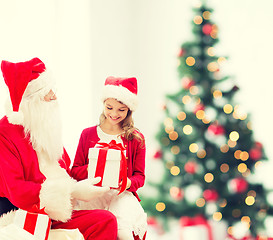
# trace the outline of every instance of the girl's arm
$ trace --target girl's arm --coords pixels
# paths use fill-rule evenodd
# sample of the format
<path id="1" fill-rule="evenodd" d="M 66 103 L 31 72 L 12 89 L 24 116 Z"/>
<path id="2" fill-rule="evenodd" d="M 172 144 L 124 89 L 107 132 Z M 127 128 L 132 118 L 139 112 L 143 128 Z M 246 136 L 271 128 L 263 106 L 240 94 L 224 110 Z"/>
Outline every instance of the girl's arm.
<path id="1" fill-rule="evenodd" d="M 75 179 L 79 181 L 87 178 L 88 176 L 88 170 L 87 172 L 88 164 L 88 147 L 86 142 L 86 138 L 84 132 L 82 132 L 77 149 L 73 165 L 71 171 L 71 176 Z"/>
<path id="2" fill-rule="evenodd" d="M 129 177 L 131 181 L 131 185 L 129 189 L 130 191 L 135 192 L 137 191 L 137 189 L 143 186 L 145 181 L 145 158 L 146 150 L 145 143 L 144 141 L 142 145 L 139 141 L 135 140 L 136 141 L 137 141 L 136 147 L 136 151 L 134 151 L 132 162 L 132 175 L 133 176 Z"/>

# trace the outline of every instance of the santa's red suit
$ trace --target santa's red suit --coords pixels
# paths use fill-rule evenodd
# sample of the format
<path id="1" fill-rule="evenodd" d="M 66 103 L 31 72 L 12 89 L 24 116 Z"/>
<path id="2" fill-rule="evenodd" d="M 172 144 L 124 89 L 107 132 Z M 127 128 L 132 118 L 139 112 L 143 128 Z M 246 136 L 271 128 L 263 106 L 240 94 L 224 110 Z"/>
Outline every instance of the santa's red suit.
<path id="1" fill-rule="evenodd" d="M 36 152 L 34 151 L 29 139 L 25 137 L 24 128 L 20 125 L 14 125 L 9 123 L 6 117 L 0 119 L 0 197 L 8 198 L 13 205 L 19 208 L 26 210 L 31 209 L 34 204 L 40 206 L 40 196 L 42 185 L 46 179 L 39 169 L 39 165 Z M 56 206 L 46 206 L 51 209 L 52 213 L 56 219 L 69 220 L 66 222 L 61 222 L 53 221 L 52 228 L 56 228 L 73 229 L 78 228 L 85 238 L 85 239 L 112 240 L 116 239 L 116 235 L 117 229 L 114 216 L 110 212 L 101 210 L 83 211 L 74 211 L 70 220 L 67 219 L 71 213 L 72 209 L 70 204 L 69 187 L 63 179 L 56 181 L 55 189 L 49 189 L 48 197 L 53 198 L 49 200 Z M 66 152 L 64 151 L 63 159 L 60 160 L 60 165 L 69 173 L 70 160 Z M 47 193 L 43 192 L 46 198 Z M 54 210 L 57 206 L 58 209 Z"/>
<path id="2" fill-rule="evenodd" d="M 78 182 L 70 177 L 70 159 L 64 148 L 62 157 L 57 161 L 51 161 L 43 149 L 34 151 L 33 142 L 27 133 L 23 123 L 15 123 L 13 117 L 5 116 L 0 121 L 0 199 L 6 199 L 17 208 L 28 211 L 34 207 L 43 208 L 52 220 L 52 229 L 79 229 L 85 240 L 116 240 L 117 236 L 117 224 L 115 216 L 106 210 L 73 211 L 73 201 L 80 199 L 82 200 L 90 198 L 96 197 L 97 191 L 91 182 Z M 22 95 L 27 85 L 34 88 L 36 80 L 44 70 L 43 62 L 36 58 L 29 61 L 18 64 L 6 63 L 5 68 L 1 65 L 6 84 L 8 85 L 13 105 L 13 112 L 18 120 L 19 105 L 22 98 L 16 106 L 17 97 L 11 91 L 19 92 L 21 87 L 23 88 Z M 0 230 L 3 229 L 2 221 L 6 218 L 8 224 L 13 211 L 7 214 L 3 214 L 0 218 Z M 34 84 L 20 85 L 25 77 L 29 82 L 33 80 Z M 38 92 L 40 91 L 41 83 L 37 85 Z M 31 88 L 31 94 L 36 93 L 36 90 Z M 42 64 L 42 71 L 40 72 L 39 68 Z M 60 153 L 62 154 L 62 146 Z M 48 92 L 48 89 L 43 90 Z"/>

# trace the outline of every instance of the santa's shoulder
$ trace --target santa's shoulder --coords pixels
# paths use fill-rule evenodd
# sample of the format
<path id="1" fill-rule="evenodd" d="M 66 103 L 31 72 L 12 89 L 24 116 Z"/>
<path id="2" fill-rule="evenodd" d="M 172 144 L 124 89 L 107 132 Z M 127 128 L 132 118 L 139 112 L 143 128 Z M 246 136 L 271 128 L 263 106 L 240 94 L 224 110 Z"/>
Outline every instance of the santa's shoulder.
<path id="1" fill-rule="evenodd" d="M 5 115 L 0 121 L 0 136 L 7 136 L 9 138 L 13 137 L 14 139 L 18 134 L 20 135 L 25 132 L 24 131 L 23 126 L 19 125 L 15 125 L 11 123 L 9 123 L 8 119 Z"/>

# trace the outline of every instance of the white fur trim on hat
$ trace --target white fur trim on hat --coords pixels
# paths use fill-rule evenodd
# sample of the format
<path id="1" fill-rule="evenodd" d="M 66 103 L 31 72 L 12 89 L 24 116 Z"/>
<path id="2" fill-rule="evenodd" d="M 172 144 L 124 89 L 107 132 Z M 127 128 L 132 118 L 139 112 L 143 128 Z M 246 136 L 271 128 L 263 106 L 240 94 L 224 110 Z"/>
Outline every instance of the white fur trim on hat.
<path id="1" fill-rule="evenodd" d="M 38 95 L 42 98 L 53 88 L 54 88 L 56 82 L 52 75 L 50 71 L 46 69 L 45 71 L 41 73 L 39 77 L 29 82 L 28 86 L 27 86 L 23 96 L 23 98 L 27 98 L 32 96 L 35 94 L 40 94 Z"/>
<path id="2" fill-rule="evenodd" d="M 137 107 L 138 103 L 138 100 L 137 95 L 131 92 L 126 88 L 122 86 L 109 85 L 105 85 L 102 92 L 102 101 L 104 101 L 109 98 L 113 98 L 116 99 L 126 105 L 131 111 L 135 111 Z"/>

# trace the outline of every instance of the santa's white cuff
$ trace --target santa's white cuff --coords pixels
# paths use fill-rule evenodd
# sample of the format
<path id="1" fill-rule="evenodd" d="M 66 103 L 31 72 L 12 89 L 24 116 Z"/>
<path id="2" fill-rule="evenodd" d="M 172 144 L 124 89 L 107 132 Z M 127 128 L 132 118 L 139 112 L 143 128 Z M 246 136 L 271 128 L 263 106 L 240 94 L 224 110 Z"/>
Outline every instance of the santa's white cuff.
<path id="1" fill-rule="evenodd" d="M 40 208 L 45 208 L 45 211 L 49 216 L 53 220 L 65 222 L 71 218 L 72 212 L 72 208 L 71 195 L 73 187 L 76 181 L 68 177 L 66 178 L 47 178 L 42 185 L 40 193 Z"/>

